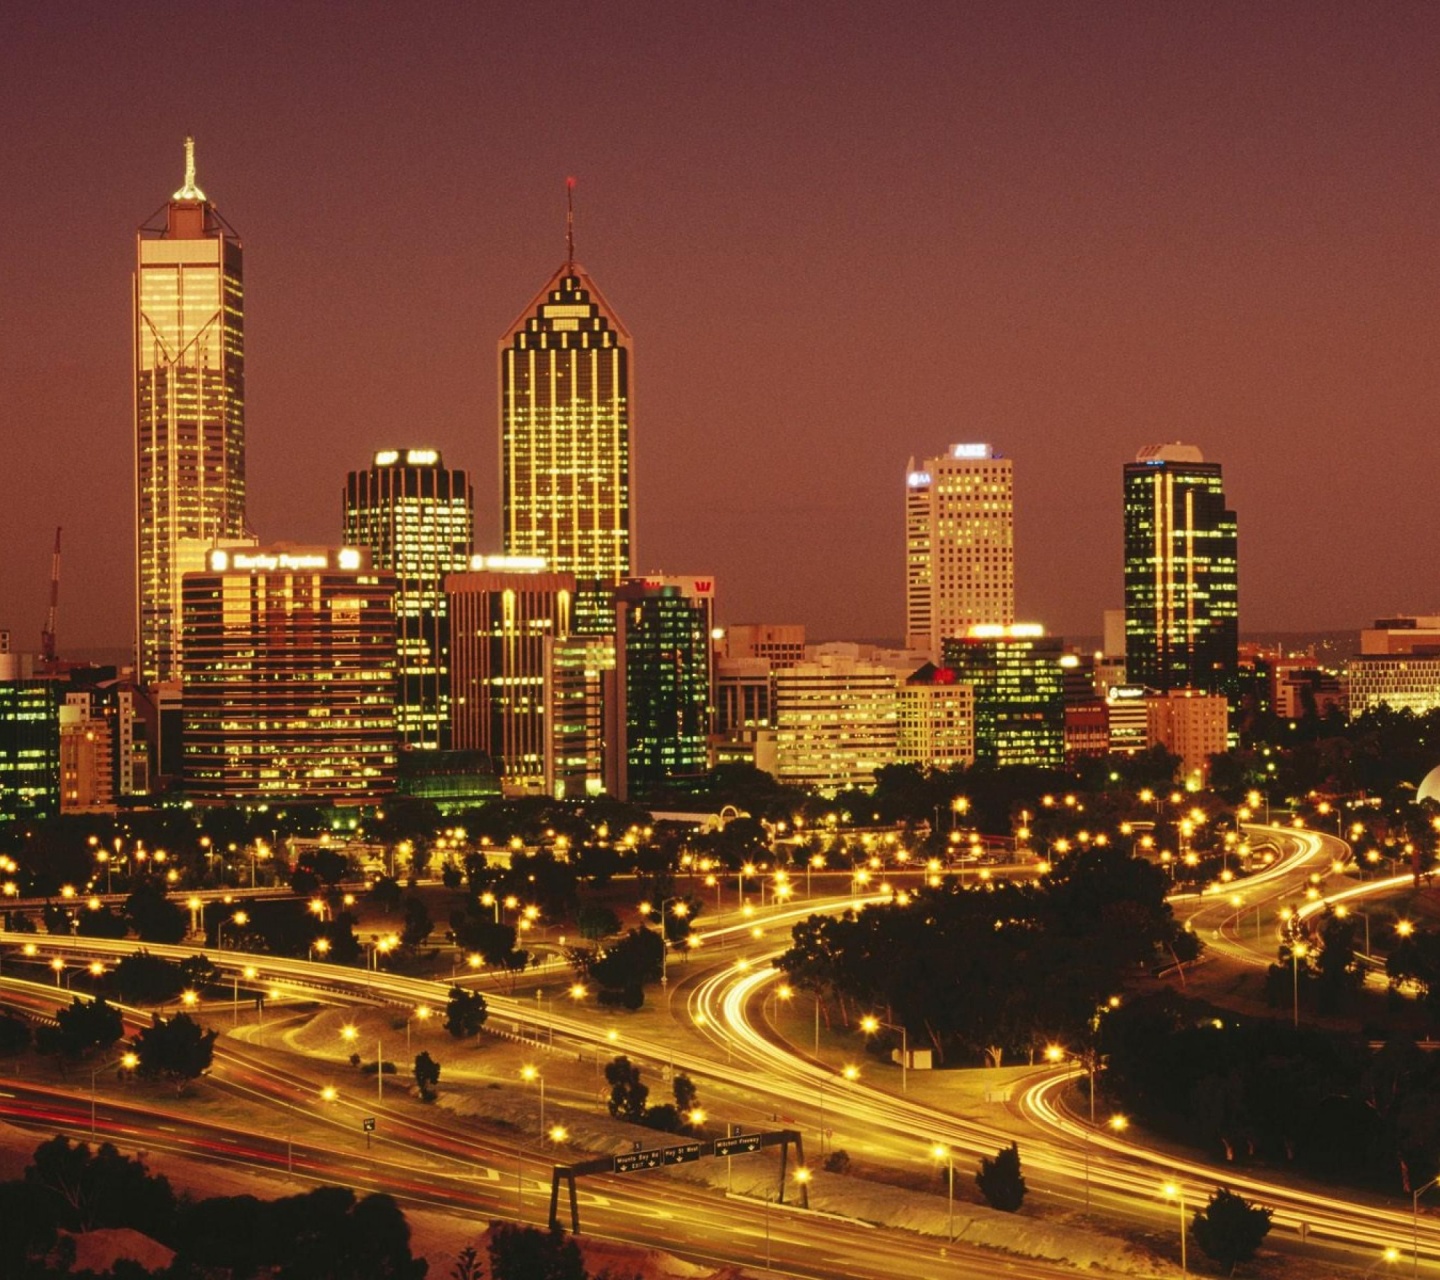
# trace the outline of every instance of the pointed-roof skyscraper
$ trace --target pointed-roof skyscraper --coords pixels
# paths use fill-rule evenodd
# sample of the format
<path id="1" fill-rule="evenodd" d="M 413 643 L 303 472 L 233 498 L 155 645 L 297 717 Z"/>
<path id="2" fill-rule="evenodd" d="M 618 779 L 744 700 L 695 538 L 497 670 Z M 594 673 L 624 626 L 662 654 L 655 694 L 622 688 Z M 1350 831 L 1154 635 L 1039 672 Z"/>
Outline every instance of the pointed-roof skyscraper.
<path id="1" fill-rule="evenodd" d="M 563 263 L 499 341 L 499 375 L 503 536 L 507 554 L 543 557 L 552 572 L 573 574 L 578 580 L 616 581 L 631 574 L 633 557 L 631 465 L 631 336 L 574 255 L 573 203 L 567 203 L 567 254 Z M 573 179 L 567 182 L 567 195 L 573 192 Z"/>
<path id="2" fill-rule="evenodd" d="M 245 531 L 245 457 L 242 247 L 239 238 L 196 184 L 193 138 L 185 139 L 185 184 L 138 230 L 134 288 L 134 379 L 137 597 L 136 650 L 138 679 L 148 684 L 180 679 L 181 578 L 185 572 L 203 569 L 205 550 L 219 540 L 237 540 Z"/>

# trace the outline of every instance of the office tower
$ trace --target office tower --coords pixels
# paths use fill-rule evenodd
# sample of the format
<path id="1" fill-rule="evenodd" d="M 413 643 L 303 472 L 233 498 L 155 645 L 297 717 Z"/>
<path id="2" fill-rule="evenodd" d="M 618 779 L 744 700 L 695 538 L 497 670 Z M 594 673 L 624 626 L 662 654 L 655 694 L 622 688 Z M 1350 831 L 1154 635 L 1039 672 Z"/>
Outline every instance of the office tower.
<path id="1" fill-rule="evenodd" d="M 781 781 L 831 794 L 848 788 L 873 786 L 878 768 L 897 762 L 900 683 L 914 668 L 910 662 L 902 668 L 880 659 L 860 645 L 839 643 L 816 647 L 805 660 L 775 673 L 775 774 Z"/>
<path id="2" fill-rule="evenodd" d="M 1060 637 L 1045 637 L 1042 627 L 1031 624 L 1013 624 L 1009 626 L 976 626 L 965 636 L 944 641 L 944 665 L 954 671 L 958 681 L 974 686 L 975 761 L 992 765 L 1026 764 L 1053 767 L 1063 764 L 1065 741 L 1063 642 Z"/>
<path id="3" fill-rule="evenodd" d="M 373 569 L 368 549 L 279 546 L 211 549 L 205 570 L 185 575 L 183 591 L 183 765 L 186 796 L 201 803 L 290 799 L 341 804 L 371 803 L 393 793 L 396 774 L 394 575 Z"/>
<path id="4" fill-rule="evenodd" d="M 975 755 L 975 694 L 972 686 L 956 680 L 954 671 L 927 663 L 901 681 L 898 690 L 898 730 L 896 758 L 898 762 L 915 764 L 927 769 L 952 769 L 972 765 Z"/>
<path id="5" fill-rule="evenodd" d="M 181 580 L 184 572 L 203 568 L 206 550 L 220 541 L 237 541 L 244 533 L 246 504 L 242 247 L 238 236 L 196 185 L 193 140 L 187 138 L 185 184 L 138 232 L 134 292 L 134 390 L 136 482 L 137 676 L 143 685 L 180 679 Z"/>
<path id="6" fill-rule="evenodd" d="M 1126 668 L 1128 682 L 1161 691 L 1186 687 L 1221 693 L 1232 685 L 1238 666 L 1238 588 L 1236 516 L 1226 507 L 1220 464 L 1205 462 L 1199 449 L 1178 442 L 1145 447 L 1124 469 Z"/>
<path id="7" fill-rule="evenodd" d="M 945 639 L 964 635 L 974 625 L 1008 625 L 1014 621 L 1013 475 L 1011 461 L 996 454 L 989 444 L 954 444 L 946 455 L 926 460 L 919 468 L 912 457 L 907 468 L 906 511 L 906 646 L 926 652 L 937 661 Z"/>
<path id="8" fill-rule="evenodd" d="M 55 815 L 60 807 L 60 696 L 63 686 L 52 680 L 19 679 L 0 682 L 0 820 L 39 818 Z"/>
<path id="9" fill-rule="evenodd" d="M 546 572 L 503 557 L 475 557 L 473 570 L 449 575 L 445 583 L 450 608 L 452 672 L 452 734 L 456 750 L 485 752 L 491 759 L 505 795 L 555 795 L 558 729 L 563 720 L 554 713 L 556 646 L 571 635 L 575 588 L 574 575 Z M 558 749 L 562 758 L 568 753 L 562 744 Z"/>
<path id="10" fill-rule="evenodd" d="M 473 545 L 473 494 L 465 471 L 446 468 L 437 450 L 413 449 L 377 451 L 368 470 L 349 472 L 344 497 L 344 543 L 370 549 L 374 567 L 392 572 L 396 579 L 397 681 L 397 729 L 402 747 L 447 749 L 450 741 L 451 670 L 446 575 L 468 569 Z"/>
<path id="11" fill-rule="evenodd" d="M 1180 759 L 1181 775 L 1186 784 L 1197 789 L 1208 785 L 1211 757 L 1226 752 L 1228 745 L 1228 701 L 1225 697 L 1192 689 L 1183 689 L 1148 695 L 1145 699 L 1147 715 L 1147 746 L 1159 746 Z"/>
<path id="12" fill-rule="evenodd" d="M 612 582 L 630 575 L 633 556 L 631 492 L 631 337 L 588 275 L 574 260 L 572 236 L 567 237 L 567 258 L 499 343 L 502 499 L 504 548 L 508 554 L 543 557 L 553 572 Z"/>
<path id="13" fill-rule="evenodd" d="M 707 577 L 655 576 L 621 582 L 615 590 L 615 666 L 605 686 L 607 791 L 620 800 L 650 795 L 697 778 L 709 770 L 708 745 L 712 714 L 712 641 L 714 580 Z"/>

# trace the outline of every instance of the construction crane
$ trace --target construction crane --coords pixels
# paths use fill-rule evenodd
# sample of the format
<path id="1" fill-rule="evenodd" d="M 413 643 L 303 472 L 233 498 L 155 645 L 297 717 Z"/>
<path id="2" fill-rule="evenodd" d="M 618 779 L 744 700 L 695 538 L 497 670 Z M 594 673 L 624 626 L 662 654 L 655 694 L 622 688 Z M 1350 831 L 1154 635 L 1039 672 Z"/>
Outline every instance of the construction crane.
<path id="1" fill-rule="evenodd" d="M 41 655 L 44 663 L 53 665 L 56 661 L 56 628 L 59 594 L 62 527 L 56 527 L 52 560 L 50 596 L 49 606 L 45 626 L 41 634 Z"/>

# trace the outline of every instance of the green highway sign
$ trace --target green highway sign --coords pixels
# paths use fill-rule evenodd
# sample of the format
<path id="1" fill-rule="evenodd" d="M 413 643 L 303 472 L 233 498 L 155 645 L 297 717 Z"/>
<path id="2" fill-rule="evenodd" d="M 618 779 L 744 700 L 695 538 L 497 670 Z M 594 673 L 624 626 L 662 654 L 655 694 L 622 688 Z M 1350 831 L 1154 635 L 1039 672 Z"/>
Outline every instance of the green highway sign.
<path id="1" fill-rule="evenodd" d="M 614 1172 L 621 1173 L 653 1169 L 661 1166 L 663 1162 L 663 1152 L 660 1148 L 652 1150 L 622 1154 L 614 1156 Z"/>
<path id="2" fill-rule="evenodd" d="M 752 1153 L 762 1149 L 762 1135 L 758 1133 L 727 1138 L 719 1138 L 714 1141 L 714 1153 L 716 1157 Z"/>

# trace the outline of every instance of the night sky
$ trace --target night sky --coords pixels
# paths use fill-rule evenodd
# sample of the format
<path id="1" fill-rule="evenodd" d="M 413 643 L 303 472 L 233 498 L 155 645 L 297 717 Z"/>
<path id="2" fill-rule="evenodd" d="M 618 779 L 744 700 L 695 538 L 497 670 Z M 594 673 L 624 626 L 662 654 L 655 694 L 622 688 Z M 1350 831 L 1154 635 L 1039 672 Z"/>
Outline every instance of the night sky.
<path id="1" fill-rule="evenodd" d="M 1063 633 L 1097 635 L 1102 609 L 1121 604 L 1121 467 L 1142 444 L 1180 437 L 1222 463 L 1240 526 L 1241 631 L 1357 627 L 1388 611 L 1440 612 L 1435 576 L 1440 234 L 1440 6 L 1429 4 L 674 4 L 285 4 L 8 4 L 0 20 L 0 431 L 0 624 L 33 650 L 44 618 L 53 526 L 66 526 L 60 650 L 128 644 L 134 619 L 130 287 L 135 229 L 181 184 L 183 135 L 196 134 L 200 184 L 245 241 L 249 520 L 263 540 L 338 542 L 343 475 L 382 447 L 433 446 L 475 477 L 480 548 L 498 548 L 496 340 L 564 257 L 564 177 L 577 176 L 577 254 L 636 337 L 635 442 L 639 569 L 715 573 L 724 621 L 805 621 L 816 638 L 899 636 L 903 630 L 903 469 L 955 441 L 988 440 L 1016 462 L 1019 615 Z"/>

